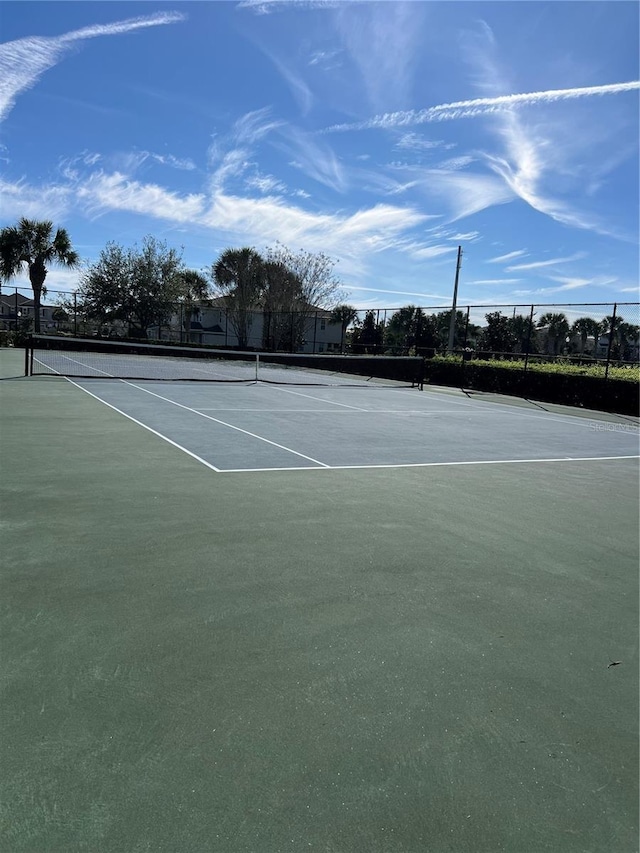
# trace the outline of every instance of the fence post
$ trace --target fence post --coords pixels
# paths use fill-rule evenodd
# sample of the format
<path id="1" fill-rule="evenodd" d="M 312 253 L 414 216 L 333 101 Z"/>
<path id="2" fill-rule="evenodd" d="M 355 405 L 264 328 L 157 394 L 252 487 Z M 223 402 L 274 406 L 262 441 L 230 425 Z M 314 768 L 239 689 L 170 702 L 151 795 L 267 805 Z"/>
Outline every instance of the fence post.
<path id="1" fill-rule="evenodd" d="M 531 341 L 532 329 L 533 328 L 534 306 L 532 304 L 530 313 L 528 331 L 525 347 L 526 350 L 525 355 L 524 373 L 526 374 L 528 368 L 528 364 Z"/>
<path id="2" fill-rule="evenodd" d="M 463 345 L 463 350 L 467 348 L 468 334 L 468 330 L 470 318 L 470 306 L 467 306 L 466 316 L 465 321 L 464 340 Z"/>
<path id="3" fill-rule="evenodd" d="M 609 333 L 609 338 L 607 350 L 607 356 L 605 370 L 605 380 L 609 379 L 608 378 L 610 364 L 611 352 L 613 340 L 613 336 L 616 323 L 617 303 L 614 303 Z"/>
<path id="4" fill-rule="evenodd" d="M 314 315 L 314 326 L 313 343 L 312 354 L 316 354 L 316 343 L 317 329 L 318 315 L 317 310 Z"/>

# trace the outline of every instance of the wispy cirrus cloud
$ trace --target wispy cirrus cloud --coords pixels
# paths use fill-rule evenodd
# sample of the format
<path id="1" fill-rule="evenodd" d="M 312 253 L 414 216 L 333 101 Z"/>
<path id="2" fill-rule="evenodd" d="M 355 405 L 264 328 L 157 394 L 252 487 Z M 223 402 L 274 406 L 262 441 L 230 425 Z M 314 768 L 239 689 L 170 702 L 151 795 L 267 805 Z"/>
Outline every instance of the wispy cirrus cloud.
<path id="1" fill-rule="evenodd" d="M 421 19 L 425 12 L 424 4 L 397 1 L 392 3 L 342 3 L 335 17 L 337 30 L 347 56 L 358 73 L 365 92 L 373 109 L 390 104 L 402 105 L 407 102 L 412 80 L 413 69 L 421 43 Z"/>
<path id="2" fill-rule="evenodd" d="M 255 189 L 264 194 L 271 194 L 275 193 L 280 194 L 286 192 L 286 187 L 284 183 L 276 178 L 272 175 L 266 175 L 256 174 L 245 179 L 245 185 L 250 189 Z"/>
<path id="3" fill-rule="evenodd" d="M 585 257 L 585 252 L 578 252 L 568 257 L 553 258 L 547 260 L 507 266 L 506 269 L 508 272 L 519 271 L 524 271 L 537 269 L 554 266 L 561 264 L 579 260 Z"/>
<path id="4" fill-rule="evenodd" d="M 313 101 L 313 93 L 303 78 L 302 74 L 298 72 L 293 68 L 291 58 L 284 59 L 276 55 L 272 50 L 268 50 L 263 43 L 257 41 L 257 45 L 270 60 L 274 65 L 289 87 L 300 108 L 302 114 L 306 115 L 312 107 Z"/>
<path id="5" fill-rule="evenodd" d="M 336 69 L 340 64 L 338 58 L 341 54 L 343 50 L 335 49 L 330 50 L 319 50 L 313 51 L 308 61 L 308 66 L 316 66 L 326 71 Z"/>
<path id="6" fill-rule="evenodd" d="M 241 9 L 246 9 L 257 15 L 265 15 L 293 8 L 303 11 L 307 9 L 331 9 L 336 7 L 340 4 L 338 0 L 242 0 L 237 4 L 236 8 Z"/>
<path id="7" fill-rule="evenodd" d="M 210 181 L 212 189 L 222 189 L 228 181 L 241 176 L 250 165 L 253 146 L 274 130 L 282 126 L 283 122 L 271 118 L 271 114 L 268 108 L 249 112 L 236 121 L 230 132 L 219 137 L 215 136 L 208 150 L 208 160 L 209 166 L 212 170 Z"/>
<path id="8" fill-rule="evenodd" d="M 185 20 L 185 15 L 178 12 L 165 12 L 115 22 L 111 24 L 90 26 L 73 31 L 57 37 L 45 37 L 33 36 L 5 43 L 0 46 L 0 121 L 4 120 L 12 108 L 19 94 L 33 87 L 44 73 L 61 61 L 77 42 L 102 36 L 117 35 L 151 27 L 172 24 Z"/>
<path id="9" fill-rule="evenodd" d="M 29 184 L 24 180 L 12 182 L 0 178 L 0 207 L 2 211 L 3 218 L 12 219 L 23 217 L 57 220 L 65 217 L 73 205 L 74 192 L 72 187 L 67 184 L 44 184 L 37 187 Z"/>
<path id="10" fill-rule="evenodd" d="M 342 258 L 353 267 L 364 267 L 372 254 L 389 249 L 407 250 L 406 235 L 429 219 L 414 208 L 379 204 L 350 213 L 320 213 L 309 211 L 281 197 L 269 196 L 253 198 L 233 194 L 219 185 L 208 186 L 201 192 L 186 194 L 173 191 L 154 183 L 144 182 L 122 172 L 89 169 L 86 174 L 76 176 L 63 186 L 31 186 L 23 182 L 14 185 L 0 181 L 0 192 L 6 213 L 51 218 L 67 217 L 74 213 L 94 218 L 119 212 L 133 213 L 150 220 L 161 221 L 174 228 L 188 226 L 191 231 L 214 232 L 231 243 L 267 245 L 279 240 L 293 247 L 303 247 L 311 251 L 325 251 Z"/>
<path id="11" fill-rule="evenodd" d="M 501 263 L 516 259 L 516 258 L 524 256 L 527 254 L 527 250 L 516 250 L 509 253 L 495 257 L 487 260 L 488 263 Z"/>
<path id="12" fill-rule="evenodd" d="M 447 221 L 454 222 L 490 207 L 512 201 L 515 196 L 512 190 L 493 175 L 443 169 L 415 169 L 408 172 L 413 175 L 429 197 L 435 196 L 441 199 L 447 211 Z"/>
<path id="13" fill-rule="evenodd" d="M 127 175 L 118 172 L 108 173 L 100 171 L 93 173 L 74 188 L 75 199 L 84 207 L 89 215 L 98 216 L 111 211 L 124 211 L 152 216 L 180 223 L 196 221 L 202 216 L 206 206 L 206 196 L 202 194 L 183 195 L 168 190 L 158 185 L 130 179 Z M 152 213 L 155 206 L 157 214 Z"/>
<path id="14" fill-rule="evenodd" d="M 602 277 L 592 278 L 558 278 L 548 277 L 554 280 L 562 283 L 558 286 L 513 291 L 515 295 L 548 295 L 570 291 L 593 285 L 597 285 L 601 286 L 612 283 L 616 279 Z"/>
<path id="15" fill-rule="evenodd" d="M 374 129 L 389 129 L 420 124 L 461 119 L 511 111 L 515 107 L 529 105 L 554 103 L 560 101 L 589 97 L 622 94 L 640 89 L 640 80 L 620 83 L 541 91 L 537 92 L 486 97 L 442 104 L 421 110 L 400 111 L 382 114 L 361 122 L 339 124 L 328 127 L 321 132 L 328 133 Z"/>
<path id="16" fill-rule="evenodd" d="M 522 279 L 514 278 L 506 278 L 504 279 L 489 279 L 473 280 L 467 283 L 470 285 L 501 285 L 518 283 Z"/>
<path id="17" fill-rule="evenodd" d="M 347 189 L 349 182 L 347 173 L 343 165 L 330 146 L 313 136 L 294 126 L 287 126 L 279 136 L 274 145 L 290 157 L 290 165 L 300 170 L 308 177 L 338 192 L 343 192 Z"/>
<path id="18" fill-rule="evenodd" d="M 183 171 L 191 171 L 195 169 L 196 165 L 191 159 L 178 157 L 170 154 L 162 155 L 151 152 L 147 152 L 151 160 L 163 165 Z"/>
<path id="19" fill-rule="evenodd" d="M 450 149 L 455 147 L 455 143 L 447 143 L 443 140 L 434 140 L 423 137 L 414 132 L 409 132 L 402 135 L 399 140 L 395 143 L 395 147 L 402 150 L 419 151 L 424 151 L 439 148 Z"/>
<path id="20" fill-rule="evenodd" d="M 362 291 L 385 294 L 391 294 L 395 296 L 404 296 L 434 299 L 450 299 L 450 296 L 442 296 L 441 294 L 429 293 L 422 291 L 415 291 L 393 290 L 381 288 L 350 285 L 350 289 L 356 291 Z M 390 311 L 394 309 L 386 309 Z"/>

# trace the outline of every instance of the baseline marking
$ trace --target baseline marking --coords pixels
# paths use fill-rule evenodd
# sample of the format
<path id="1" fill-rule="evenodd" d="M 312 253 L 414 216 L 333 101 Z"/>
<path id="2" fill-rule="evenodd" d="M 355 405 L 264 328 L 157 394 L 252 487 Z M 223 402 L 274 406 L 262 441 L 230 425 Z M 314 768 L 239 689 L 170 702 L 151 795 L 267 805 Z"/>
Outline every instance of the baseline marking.
<path id="1" fill-rule="evenodd" d="M 546 463 L 603 461 L 640 459 L 639 454 L 629 456 L 581 457 L 567 457 L 536 459 L 484 460 L 455 461 L 420 463 L 377 464 L 369 465 L 347 465 L 325 466 L 325 470 L 345 470 L 415 468 L 455 466 Z M 295 471 L 300 470 L 311 471 L 323 470 L 316 467 L 299 467 L 277 468 L 254 468 L 220 469 L 221 474 L 234 473 L 249 473 L 283 471 Z"/>

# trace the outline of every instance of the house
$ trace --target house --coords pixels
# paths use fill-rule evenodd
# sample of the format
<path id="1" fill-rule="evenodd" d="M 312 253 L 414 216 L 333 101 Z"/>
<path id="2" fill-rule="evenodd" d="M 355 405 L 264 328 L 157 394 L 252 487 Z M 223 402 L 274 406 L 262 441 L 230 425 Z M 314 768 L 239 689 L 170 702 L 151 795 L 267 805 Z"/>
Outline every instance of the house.
<path id="1" fill-rule="evenodd" d="M 34 308 L 34 300 L 16 291 L 15 293 L 0 294 L 0 330 L 15 330 L 31 319 L 31 328 L 33 328 Z M 53 318 L 58 307 L 41 304 L 40 309 L 40 322 L 42 331 L 50 330 L 57 328 L 57 321 Z"/>
<path id="2" fill-rule="evenodd" d="M 169 328 L 171 338 L 209 346 L 257 350 L 288 351 L 311 353 L 340 353 L 342 345 L 342 324 L 331 322 L 331 311 L 312 307 L 304 312 L 271 312 L 260 309 L 239 312 L 229 309 L 223 298 L 216 298 L 193 306 L 187 331 L 184 306 L 179 314 L 174 315 L 163 331 L 158 327 L 152 327 L 147 331 L 151 337 L 165 337 Z"/>

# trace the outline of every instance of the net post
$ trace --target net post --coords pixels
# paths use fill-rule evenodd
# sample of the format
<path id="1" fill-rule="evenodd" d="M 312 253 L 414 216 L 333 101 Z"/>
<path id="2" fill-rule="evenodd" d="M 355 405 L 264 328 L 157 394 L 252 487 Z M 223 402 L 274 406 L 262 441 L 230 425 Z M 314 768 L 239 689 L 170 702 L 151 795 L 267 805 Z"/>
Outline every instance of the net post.
<path id="1" fill-rule="evenodd" d="M 24 376 L 30 376 L 30 352 L 32 355 L 31 341 L 31 337 L 28 337 L 25 342 Z"/>
<path id="2" fill-rule="evenodd" d="M 259 359 L 260 357 L 258 352 L 256 352 L 255 369 L 255 381 L 258 382 L 259 380 Z"/>

